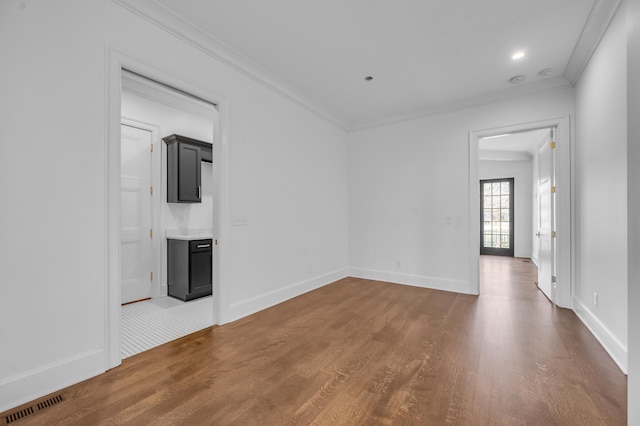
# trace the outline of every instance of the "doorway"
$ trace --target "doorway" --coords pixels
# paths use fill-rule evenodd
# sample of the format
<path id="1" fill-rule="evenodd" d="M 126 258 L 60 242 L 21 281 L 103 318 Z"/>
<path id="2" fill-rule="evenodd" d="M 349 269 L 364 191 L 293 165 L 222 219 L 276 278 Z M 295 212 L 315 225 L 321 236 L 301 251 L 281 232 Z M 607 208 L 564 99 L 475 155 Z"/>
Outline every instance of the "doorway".
<path id="1" fill-rule="evenodd" d="M 478 214 L 482 207 L 481 196 L 480 179 L 505 178 L 510 176 L 481 176 L 480 160 L 482 155 L 482 145 L 487 139 L 494 141 L 508 136 L 521 135 L 528 132 L 537 131 L 546 136 L 546 140 L 540 140 L 529 149 L 528 159 L 534 158 L 531 170 L 538 171 L 527 186 L 532 193 L 529 197 L 534 203 L 529 209 L 532 216 L 527 222 L 527 229 L 520 231 L 521 236 L 524 232 L 529 240 L 526 250 L 518 246 L 518 222 L 517 217 L 514 224 L 515 236 L 515 257 L 531 258 L 537 265 L 539 261 L 537 254 L 540 249 L 540 241 L 536 234 L 539 232 L 539 220 L 540 211 L 538 207 L 539 176 L 539 150 L 542 143 L 548 143 L 554 154 L 554 166 L 557 172 L 554 178 L 554 183 L 550 188 L 553 192 L 553 201 L 555 205 L 552 228 L 550 234 L 555 250 L 553 257 L 553 267 L 544 271 L 554 283 L 555 289 L 553 300 L 561 307 L 570 307 L 572 290 L 571 265 L 571 220 L 570 216 L 571 206 L 571 141 L 569 131 L 569 119 L 566 117 L 541 121 L 470 132 L 469 143 L 470 162 L 469 167 L 470 219 L 471 242 L 469 256 L 471 268 L 471 293 L 479 294 L 482 290 L 479 275 L 480 257 L 480 248 L 484 234 L 484 215 Z M 493 158 L 504 165 L 509 158 Z M 516 175 L 514 193 L 518 194 L 518 179 Z M 519 212 L 519 202 L 515 199 L 515 213 Z M 500 224 L 500 232 L 506 226 Z M 552 134 L 549 129 L 556 129 Z M 493 235 L 493 223 L 491 229 Z"/>
<path id="2" fill-rule="evenodd" d="M 498 179 L 480 180 L 481 217 L 480 224 L 480 253 L 485 255 L 514 256 L 514 178 L 506 178 L 502 179 Z"/>
<path id="3" fill-rule="evenodd" d="M 168 150 L 164 140 L 171 135 L 178 134 L 201 141 L 203 148 L 192 147 L 199 154 L 206 146 L 211 153 L 218 127 L 219 115 L 215 105 L 200 100 L 132 72 L 122 71 L 121 116 L 121 194 L 120 198 L 121 252 L 120 258 L 122 307 L 121 312 L 121 357 L 125 358 L 209 326 L 213 325 L 213 297 L 206 297 L 202 300 L 190 301 L 173 299 L 168 276 L 167 245 L 170 238 L 189 238 L 198 234 L 196 239 L 213 238 L 213 223 L 216 212 L 213 198 L 215 181 L 212 162 L 199 161 L 188 164 L 198 178 L 198 197 L 187 203 L 175 204 L 169 199 L 167 173 Z M 212 279 L 212 258 L 210 250 L 204 279 L 211 289 Z M 159 165 L 153 174 L 152 164 Z"/>
<path id="4" fill-rule="evenodd" d="M 215 142 L 212 148 L 213 160 L 211 173 L 209 173 L 211 197 L 216 200 L 215 207 L 208 216 L 211 222 L 211 230 L 217 244 L 213 248 L 213 298 L 209 300 L 207 310 L 215 325 L 227 321 L 226 294 L 224 290 L 225 274 L 224 252 L 220 250 L 221 242 L 229 240 L 228 201 L 228 101 L 211 93 L 201 87 L 193 85 L 141 62 L 137 59 L 109 49 L 108 90 L 108 129 L 105 141 L 105 165 L 107 172 L 107 196 L 106 213 L 108 225 L 106 231 L 108 246 L 106 251 L 105 298 L 106 321 L 105 326 L 105 370 L 121 365 L 122 312 L 120 279 L 122 266 L 120 261 L 121 231 L 120 217 L 121 135 L 121 124 L 123 115 L 122 106 L 122 75 L 128 71 L 154 82 L 160 86 L 184 95 L 189 99 L 217 105 L 219 116 L 215 132 Z M 161 129 L 154 143 L 156 148 L 167 149 L 160 142 L 165 129 Z M 166 170 L 160 170 L 161 182 L 166 181 Z M 153 235 L 165 238 L 163 229 Z M 181 214 L 175 214 L 174 220 L 179 222 Z M 164 256 L 164 252 L 159 254 L 160 262 Z M 159 275 L 166 273 L 160 268 Z M 177 213 L 186 213 L 178 210 Z"/>

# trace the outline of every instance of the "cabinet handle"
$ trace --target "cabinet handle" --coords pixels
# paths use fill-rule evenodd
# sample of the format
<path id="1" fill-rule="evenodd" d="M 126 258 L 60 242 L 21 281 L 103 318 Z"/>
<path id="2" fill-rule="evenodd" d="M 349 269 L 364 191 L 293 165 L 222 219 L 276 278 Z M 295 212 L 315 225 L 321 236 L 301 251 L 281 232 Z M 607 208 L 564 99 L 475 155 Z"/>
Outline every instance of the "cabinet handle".
<path id="1" fill-rule="evenodd" d="M 202 198 L 201 191 L 202 193 L 201 189 L 201 186 L 198 186 L 198 198 L 202 199 L 200 198 Z"/>
<path id="2" fill-rule="evenodd" d="M 210 244 L 206 244 L 202 245 L 197 245 L 197 248 L 207 248 L 211 246 Z"/>

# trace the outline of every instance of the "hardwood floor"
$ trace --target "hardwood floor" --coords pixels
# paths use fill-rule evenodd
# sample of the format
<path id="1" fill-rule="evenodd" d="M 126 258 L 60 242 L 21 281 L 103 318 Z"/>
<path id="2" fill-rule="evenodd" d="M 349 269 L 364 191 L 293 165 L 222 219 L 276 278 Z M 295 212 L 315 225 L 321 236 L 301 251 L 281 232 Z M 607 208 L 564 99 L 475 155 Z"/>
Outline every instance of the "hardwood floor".
<path id="1" fill-rule="evenodd" d="M 60 392 L 65 401 L 14 423 L 18 425 L 177 425 L 352 425 L 356 424 L 421 425 L 626 425 L 626 379 L 594 338 L 570 310 L 555 309 L 534 285 L 536 270 L 533 264 L 514 258 L 481 257 L 482 296 L 477 297 L 358 279 L 348 278 L 233 323 L 204 330 L 125 360 L 122 366 Z"/>

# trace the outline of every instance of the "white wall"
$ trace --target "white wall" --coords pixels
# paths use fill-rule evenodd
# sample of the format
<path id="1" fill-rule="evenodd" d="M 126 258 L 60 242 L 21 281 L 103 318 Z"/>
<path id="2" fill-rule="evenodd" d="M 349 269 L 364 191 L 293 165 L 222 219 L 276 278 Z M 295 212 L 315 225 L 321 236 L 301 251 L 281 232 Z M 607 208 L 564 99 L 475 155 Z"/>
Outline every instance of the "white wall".
<path id="1" fill-rule="evenodd" d="M 61 2 L 7 0 L 0 3 L 0 48 L 5 66 L 0 67 L 0 137 L 0 193 L 4 201 L 0 213 L 0 330 L 3 346 L 0 368 L 0 411 L 104 371 L 107 364 L 105 350 L 105 306 L 107 259 L 106 150 L 108 65 L 111 52 L 116 51 L 228 101 L 229 183 L 229 212 L 249 216 L 249 226 L 228 229 L 229 238 L 221 247 L 226 257 L 227 320 L 234 319 L 347 275 L 347 134 L 342 130 L 112 2 L 65 1 Z"/>
<path id="2" fill-rule="evenodd" d="M 533 161 L 502 161 L 480 160 L 478 171 L 479 179 L 487 179 L 514 178 L 514 209 L 515 213 L 514 220 L 514 253 L 515 257 L 520 257 L 531 258 L 532 254 L 532 237 L 534 233 L 533 214 Z"/>
<path id="3" fill-rule="evenodd" d="M 628 380 L 628 425 L 640 424 L 640 362 L 640 262 L 636 261 L 640 258 L 640 166 L 640 120 L 637 119 L 640 115 L 640 54 L 640 0 L 627 0 L 625 4 L 627 15 L 627 115 L 628 119 L 627 152 L 627 168 L 628 222 L 629 226 L 628 233 L 628 259 L 633 260 L 628 262 L 628 366 L 629 373 Z"/>
<path id="4" fill-rule="evenodd" d="M 576 87 L 575 217 L 575 276 L 574 309 L 625 371 L 627 364 L 627 172 L 626 37 L 624 13 L 620 11 L 615 18 L 583 73 Z M 594 293 L 598 293 L 598 306 L 594 302 Z"/>
<path id="5" fill-rule="evenodd" d="M 202 203 L 166 203 L 167 183 L 166 175 L 167 160 L 167 146 L 160 138 L 173 134 L 177 134 L 212 143 L 218 132 L 219 113 L 213 106 L 207 105 L 197 109 L 193 106 L 191 110 L 166 105 L 123 90 L 121 105 L 121 113 L 123 117 L 158 127 L 160 140 L 152 141 L 161 154 L 161 176 L 154 176 L 154 182 L 157 182 L 155 196 L 160 197 L 161 212 L 160 217 L 160 233 L 158 237 L 162 239 L 160 246 L 160 290 L 159 295 L 166 295 L 167 288 L 166 247 L 165 236 L 167 230 L 186 234 L 190 232 L 200 232 L 211 233 L 213 226 L 213 194 L 214 176 L 212 163 L 203 162 L 201 167 L 202 195 Z"/>
<path id="6" fill-rule="evenodd" d="M 470 276 L 469 254 L 470 250 L 469 185 L 469 132 L 479 130 L 570 116 L 573 108 L 573 90 L 566 89 L 550 93 L 542 93 L 445 114 L 406 121 L 386 126 L 367 129 L 352 133 L 349 143 L 349 247 L 351 275 L 455 291 L 474 292 Z M 445 217 L 452 217 L 452 225 L 445 224 Z"/>

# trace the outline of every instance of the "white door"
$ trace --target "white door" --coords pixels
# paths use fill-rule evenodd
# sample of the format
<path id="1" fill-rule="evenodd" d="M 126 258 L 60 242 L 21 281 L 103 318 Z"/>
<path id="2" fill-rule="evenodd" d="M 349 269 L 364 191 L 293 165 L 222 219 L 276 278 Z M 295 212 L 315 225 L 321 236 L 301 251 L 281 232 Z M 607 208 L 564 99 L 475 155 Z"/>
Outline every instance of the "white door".
<path id="1" fill-rule="evenodd" d="M 152 294 L 152 223 L 151 176 L 152 152 L 151 148 L 152 140 L 152 132 L 121 124 L 121 142 L 120 217 L 120 264 L 121 304 L 143 299 L 150 298 Z"/>
<path id="2" fill-rule="evenodd" d="M 539 239 L 538 266 L 538 287 L 554 304 L 556 295 L 555 288 L 555 238 L 554 234 L 555 226 L 555 166 L 553 134 L 552 130 L 549 139 L 543 143 L 539 149 L 538 205 L 539 211 L 539 216 L 538 231 L 536 235 Z"/>

